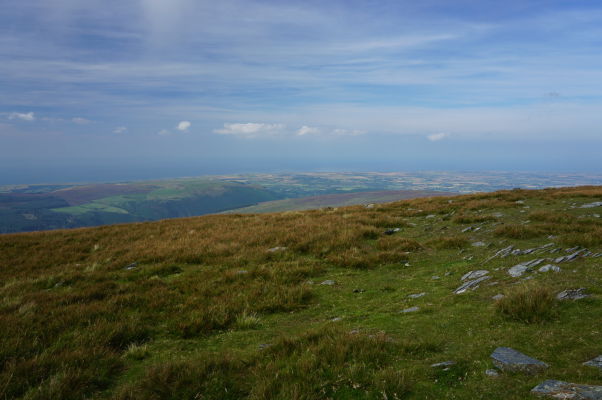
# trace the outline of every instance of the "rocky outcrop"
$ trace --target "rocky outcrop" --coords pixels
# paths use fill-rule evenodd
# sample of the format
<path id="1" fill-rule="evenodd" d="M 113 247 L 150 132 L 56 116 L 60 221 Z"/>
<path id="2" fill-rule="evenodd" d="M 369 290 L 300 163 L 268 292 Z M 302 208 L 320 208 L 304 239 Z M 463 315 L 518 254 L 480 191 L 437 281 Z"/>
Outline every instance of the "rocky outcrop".
<path id="1" fill-rule="evenodd" d="M 531 392 L 537 395 L 550 397 L 558 399 L 587 400 L 602 400 L 602 386 L 586 385 L 570 383 L 556 380 L 547 380 L 532 389 Z"/>

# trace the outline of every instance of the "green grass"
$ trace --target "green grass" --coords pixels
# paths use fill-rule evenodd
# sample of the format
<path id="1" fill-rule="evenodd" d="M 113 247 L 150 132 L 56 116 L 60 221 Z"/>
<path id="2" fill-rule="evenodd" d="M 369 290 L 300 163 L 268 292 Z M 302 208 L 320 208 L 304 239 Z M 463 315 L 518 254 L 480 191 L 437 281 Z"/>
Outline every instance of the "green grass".
<path id="1" fill-rule="evenodd" d="M 259 215 L 220 215 L 84 229 L 0 236 L 0 398 L 45 399 L 396 399 L 527 399 L 531 388 L 545 379 L 557 379 L 579 383 L 602 384 L 600 372 L 581 363 L 602 353 L 600 323 L 602 316 L 602 258 L 585 258 L 561 265 L 562 272 L 530 273 L 530 281 L 510 277 L 505 270 L 519 262 L 556 255 L 537 254 L 489 259 L 498 249 L 512 245 L 525 250 L 554 241 L 558 247 L 588 246 L 592 252 L 602 252 L 599 236 L 602 220 L 591 216 L 596 210 L 569 207 L 602 199 L 602 188 L 581 188 L 537 191 L 511 191 L 446 198 L 421 199 L 381 205 Z M 503 374 L 492 380 L 483 373 L 492 366 L 489 356 L 498 345 L 512 347 L 551 365 L 539 376 Z M 477 289 L 460 295 L 453 294 L 467 271 L 487 268 L 491 277 Z M 579 301 L 555 301 L 556 292 L 582 286 L 593 296 Z M 451 360 L 457 363 L 448 370 L 430 368 L 431 364 Z M 462 233 L 466 223 L 479 223 L 480 231 Z M 391 236 L 383 233 L 389 226 L 402 228 Z M 523 234 L 523 226 L 536 230 L 537 235 Z M 500 292 L 507 296 L 496 303 L 491 297 Z M 399 311 L 416 306 L 419 311 L 405 314 Z M 470 246 L 480 240 L 487 246 Z M 123 268 L 136 261 L 136 268 Z M 335 285 L 320 285 L 330 279 Z M 408 296 L 424 292 L 421 298 Z"/>

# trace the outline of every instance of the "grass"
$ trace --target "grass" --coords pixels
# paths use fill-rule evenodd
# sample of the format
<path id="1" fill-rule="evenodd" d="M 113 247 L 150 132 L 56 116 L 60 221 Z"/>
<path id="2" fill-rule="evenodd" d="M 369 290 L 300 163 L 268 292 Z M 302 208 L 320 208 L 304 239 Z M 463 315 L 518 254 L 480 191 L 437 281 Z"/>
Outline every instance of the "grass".
<path id="1" fill-rule="evenodd" d="M 546 253 L 489 259 L 497 250 L 512 245 L 523 250 L 553 242 L 563 249 L 580 245 L 602 253 L 602 220 L 591 215 L 598 211 L 570 206 L 602 199 L 602 188 L 590 187 L 536 191 L 517 190 L 446 198 L 419 199 L 379 205 L 257 215 L 220 215 L 93 228 L 0 236 L 0 398 L 45 399 L 271 399 L 524 399 L 531 388 L 546 378 L 602 385 L 598 372 L 581 365 L 601 352 L 601 258 L 585 258 L 561 265 L 561 273 L 528 273 L 528 284 L 505 273 L 509 267 L 534 258 L 557 257 Z M 491 366 L 489 355 L 498 346 L 510 346 L 551 365 L 543 376 L 502 375 L 495 379 L 485 378 L 484 371 Z M 476 290 L 454 296 L 463 274 L 485 268 L 492 277 Z M 593 297 L 575 302 L 556 302 L 555 294 L 565 289 L 584 287 Z M 432 369 L 431 364 L 451 360 L 457 364 L 448 370 Z M 480 230 L 462 232 L 466 224 L 479 224 Z M 505 299 L 495 302 L 490 297 L 505 292 Z M 385 229 L 402 228 L 392 235 L 384 235 Z M 420 307 L 415 313 L 400 313 L 411 307 Z M 470 246 L 478 240 L 487 246 Z M 320 285 L 331 279 L 335 285 Z"/>

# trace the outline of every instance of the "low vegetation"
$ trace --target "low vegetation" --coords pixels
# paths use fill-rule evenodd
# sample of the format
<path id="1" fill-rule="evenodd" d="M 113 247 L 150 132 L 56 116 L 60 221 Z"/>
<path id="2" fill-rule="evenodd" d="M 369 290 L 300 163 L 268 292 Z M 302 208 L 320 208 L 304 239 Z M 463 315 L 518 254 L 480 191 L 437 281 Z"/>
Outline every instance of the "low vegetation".
<path id="1" fill-rule="evenodd" d="M 526 399 L 531 388 L 546 378 L 602 385 L 600 374 L 581 363 L 602 353 L 600 329 L 602 258 L 587 257 L 561 264 L 561 272 L 537 272 L 537 268 L 516 279 L 507 274 L 508 267 L 536 258 L 567 256 L 567 248 L 586 247 L 593 253 L 602 253 L 602 221 L 600 208 L 580 208 L 583 204 L 602 200 L 602 187 L 534 191 L 516 190 L 448 198 L 426 198 L 380 205 L 256 215 L 220 215 L 62 231 L 0 235 L 0 398 L 21 399 Z M 545 376 L 502 375 L 494 379 L 485 376 L 491 351 L 498 346 L 515 347 L 551 365 Z M 466 272 L 486 269 L 491 276 L 477 290 L 455 295 Z M 491 258 L 501 248 L 533 249 L 551 243 L 544 253 Z M 585 287 L 592 296 L 578 301 L 556 301 L 558 291 Z M 434 369 L 431 364 L 449 360 L 457 362 L 448 369 Z M 506 294 L 500 301 L 491 300 L 496 294 Z"/>

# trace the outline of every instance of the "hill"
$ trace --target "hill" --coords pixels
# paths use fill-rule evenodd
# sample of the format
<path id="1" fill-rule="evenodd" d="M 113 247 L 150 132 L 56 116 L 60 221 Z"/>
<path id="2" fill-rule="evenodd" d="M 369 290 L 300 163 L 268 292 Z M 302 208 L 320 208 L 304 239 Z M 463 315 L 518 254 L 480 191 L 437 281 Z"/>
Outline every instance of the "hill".
<path id="1" fill-rule="evenodd" d="M 181 179 L 130 183 L 48 186 L 34 185 L 16 188 L 0 193 L 0 233 L 94 226 L 106 224 L 146 221 L 208 214 L 255 204 L 260 202 L 282 198 L 282 196 L 259 186 L 234 182 L 226 182 L 208 178 Z"/>
<path id="2" fill-rule="evenodd" d="M 602 218 L 602 186 L 539 190 L 514 190 L 450 197 L 423 198 L 379 205 L 268 214 L 219 215 L 68 230 L 0 235 L 0 397 L 31 399 L 445 399 L 528 399 L 534 387 L 549 379 L 581 384 L 602 385 L 601 369 L 584 363 L 602 354 Z M 510 354 L 509 347 L 545 363 L 533 363 L 527 374 L 499 360 Z M 599 398 L 571 385 L 562 390 L 580 391 L 588 398 Z"/>
<path id="3" fill-rule="evenodd" d="M 288 211 L 296 211 L 316 209 L 327 207 L 337 207 L 375 203 L 383 203 L 423 197 L 448 196 L 454 194 L 445 192 L 418 190 L 398 190 L 394 191 L 381 191 L 359 192 L 335 194 L 269 201 L 263 202 L 256 205 L 230 210 L 224 213 L 266 213 Z"/>

